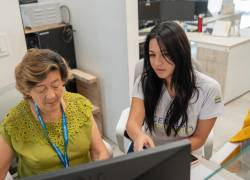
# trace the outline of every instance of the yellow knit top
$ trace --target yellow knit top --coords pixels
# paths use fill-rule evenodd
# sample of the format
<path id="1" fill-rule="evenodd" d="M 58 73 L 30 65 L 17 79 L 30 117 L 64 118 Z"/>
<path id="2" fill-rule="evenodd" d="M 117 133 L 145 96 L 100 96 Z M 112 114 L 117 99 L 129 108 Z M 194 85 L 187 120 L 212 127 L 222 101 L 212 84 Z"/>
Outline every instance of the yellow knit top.
<path id="1" fill-rule="evenodd" d="M 18 158 L 18 176 L 21 177 L 33 175 L 57 170 L 64 167 L 63 166 L 57 155 L 46 139 L 39 121 L 35 118 L 31 111 L 28 101 L 23 100 L 7 114 L 0 125 L 0 133 L 13 150 Z M 78 94 L 65 92 L 63 97 L 66 109 L 65 110 L 68 126 L 68 133 L 69 139 L 67 153 L 68 151 L 69 162 L 70 166 L 91 162 L 90 153 L 90 146 L 92 123 L 91 119 L 92 117 L 92 104 L 84 97 Z M 48 130 L 49 137 L 53 143 L 57 145 L 62 152 L 64 152 L 64 143 L 61 118 L 55 122 L 49 122 L 45 124 Z"/>

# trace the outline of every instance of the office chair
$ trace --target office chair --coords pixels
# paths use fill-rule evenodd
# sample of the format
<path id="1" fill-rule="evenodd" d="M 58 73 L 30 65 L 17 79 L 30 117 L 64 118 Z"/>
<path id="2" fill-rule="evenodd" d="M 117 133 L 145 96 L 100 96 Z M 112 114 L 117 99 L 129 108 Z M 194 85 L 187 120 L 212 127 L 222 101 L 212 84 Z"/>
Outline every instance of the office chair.
<path id="1" fill-rule="evenodd" d="M 129 147 L 131 143 L 131 141 L 128 137 L 127 133 L 126 132 L 126 125 L 127 123 L 130 110 L 130 107 L 127 107 L 127 108 L 123 110 L 118 121 L 116 128 L 116 137 L 119 148 L 122 152 L 127 153 Z M 212 156 L 213 144 L 213 129 L 212 129 L 205 143 L 202 148 L 202 154 L 204 158 L 208 160 Z M 139 60 L 139 61 L 136 65 L 134 76 L 134 82 L 140 74 L 142 74 L 143 68 L 144 60 Z M 192 58 L 193 65 L 194 67 L 197 71 L 201 71 L 200 65 L 199 64 L 196 60 Z"/>
<path id="2" fill-rule="evenodd" d="M 11 85 L 7 85 L 7 87 L 1 88 L 0 91 L 0 123 L 4 117 L 10 109 L 11 108 L 18 104 L 18 102 L 22 99 L 22 95 L 16 90 L 15 85 L 16 84 L 9 84 Z M 12 176 L 10 172 L 9 171 L 6 177 L 5 180 L 10 180 L 15 177 L 17 177 L 17 172 L 16 174 L 17 166 L 16 158 L 13 158 L 12 165 L 11 163 L 10 171 L 12 172 Z"/>

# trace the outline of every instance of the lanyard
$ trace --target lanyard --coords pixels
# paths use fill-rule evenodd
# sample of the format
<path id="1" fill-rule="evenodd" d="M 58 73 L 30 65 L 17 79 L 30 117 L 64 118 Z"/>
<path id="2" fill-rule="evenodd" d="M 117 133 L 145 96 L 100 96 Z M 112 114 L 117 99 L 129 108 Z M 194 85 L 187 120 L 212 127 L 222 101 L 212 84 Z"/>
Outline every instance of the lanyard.
<path id="1" fill-rule="evenodd" d="M 64 167 L 66 168 L 69 167 L 69 162 L 67 153 L 68 139 L 68 134 L 67 121 L 66 116 L 62 107 L 61 105 L 62 113 L 62 126 L 64 138 L 64 156 L 58 147 L 53 143 L 51 141 L 48 135 L 48 131 L 46 126 L 40 113 L 40 111 L 38 105 L 35 103 L 34 102 L 35 108 L 35 112 L 36 110 L 37 117 L 42 127 L 44 134 L 46 137 L 49 143 L 56 153 Z"/>

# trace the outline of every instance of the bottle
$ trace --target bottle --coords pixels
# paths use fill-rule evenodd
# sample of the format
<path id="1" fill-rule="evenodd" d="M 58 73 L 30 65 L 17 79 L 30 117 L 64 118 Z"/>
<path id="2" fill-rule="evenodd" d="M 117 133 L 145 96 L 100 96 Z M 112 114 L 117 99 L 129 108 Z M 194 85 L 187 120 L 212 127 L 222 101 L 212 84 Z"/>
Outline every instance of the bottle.
<path id="1" fill-rule="evenodd" d="M 198 18 L 198 32 L 202 32 L 202 15 L 199 15 Z"/>

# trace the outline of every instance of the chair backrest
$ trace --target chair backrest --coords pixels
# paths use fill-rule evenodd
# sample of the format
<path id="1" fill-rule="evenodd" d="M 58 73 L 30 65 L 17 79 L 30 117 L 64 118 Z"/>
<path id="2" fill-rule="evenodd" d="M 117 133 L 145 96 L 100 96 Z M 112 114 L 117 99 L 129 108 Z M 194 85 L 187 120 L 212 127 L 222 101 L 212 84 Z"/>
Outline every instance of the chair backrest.
<path id="1" fill-rule="evenodd" d="M 20 92 L 15 88 L 15 84 L 11 84 L 1 88 L 0 89 L 0 122 L 1 122 L 11 108 L 18 104 L 19 101 L 23 98 Z M 15 168 L 16 166 L 16 160 L 17 159 L 13 158 L 13 161 L 11 166 Z M 8 173 L 5 179 L 5 180 L 9 180 L 13 179 L 9 173 Z"/>
<path id="2" fill-rule="evenodd" d="M 9 172 L 8 171 L 7 175 L 4 180 L 13 180 L 13 178 Z"/>

